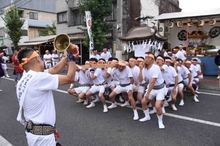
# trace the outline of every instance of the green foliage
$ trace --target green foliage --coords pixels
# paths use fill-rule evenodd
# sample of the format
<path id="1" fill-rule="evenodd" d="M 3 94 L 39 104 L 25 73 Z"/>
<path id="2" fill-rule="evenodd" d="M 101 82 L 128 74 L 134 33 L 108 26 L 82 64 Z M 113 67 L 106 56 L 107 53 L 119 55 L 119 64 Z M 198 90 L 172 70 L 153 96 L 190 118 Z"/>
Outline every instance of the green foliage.
<path id="1" fill-rule="evenodd" d="M 15 49 L 18 49 L 18 43 L 20 39 L 23 34 L 23 33 L 22 29 L 21 29 L 23 25 L 25 20 L 21 19 L 21 18 L 18 14 L 18 9 L 15 7 L 11 7 L 11 9 L 4 15 L 6 16 L 1 18 L 4 20 L 6 27 L 5 31 L 9 36 L 12 41 L 13 45 Z"/>
<path id="2" fill-rule="evenodd" d="M 92 28 L 92 34 L 94 42 L 94 48 L 97 48 L 95 49 L 100 50 L 107 41 L 106 37 L 105 37 L 108 30 L 112 28 L 112 25 L 108 23 L 103 21 L 105 17 L 109 16 L 112 12 L 112 0 L 79 0 L 78 2 L 80 14 L 85 15 L 85 11 L 90 11 L 92 16 L 92 25 L 91 30 Z M 80 29 L 86 32 L 86 36 L 83 43 L 87 47 L 89 47 L 89 39 L 87 31 L 87 29 L 79 28 Z M 84 25 L 86 26 L 86 21 Z"/>
<path id="3" fill-rule="evenodd" d="M 45 30 L 41 30 L 41 33 L 43 36 L 56 35 L 56 26 L 54 21 L 52 24 L 52 26 L 47 25 L 46 29 Z"/>

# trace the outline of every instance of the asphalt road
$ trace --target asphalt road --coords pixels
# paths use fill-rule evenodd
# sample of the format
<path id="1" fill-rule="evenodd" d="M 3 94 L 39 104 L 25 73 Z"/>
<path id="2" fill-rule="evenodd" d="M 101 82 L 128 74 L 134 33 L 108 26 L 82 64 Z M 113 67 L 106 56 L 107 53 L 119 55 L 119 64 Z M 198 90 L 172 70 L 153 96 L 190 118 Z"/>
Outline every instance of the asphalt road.
<path id="1" fill-rule="evenodd" d="M 150 145 L 155 146 L 220 146 L 220 116 L 219 111 L 220 93 L 203 92 L 199 97 L 200 103 L 195 103 L 192 96 L 188 93 L 185 93 L 185 105 L 181 107 L 177 105 L 178 110 L 174 113 L 169 107 L 165 108 L 167 113 L 164 116 L 164 123 L 166 127 L 163 131 L 159 129 L 157 123 L 157 119 L 155 114 L 151 115 L 151 120 L 144 123 L 132 120 L 133 116 L 132 108 L 127 107 L 123 108 L 118 106 L 118 108 L 111 110 L 107 113 L 102 113 L 102 106 L 100 102 L 93 108 L 87 109 L 81 104 L 76 103 L 76 98 L 67 94 L 66 93 L 67 85 L 65 86 L 61 86 L 58 91 L 54 91 L 54 97 L 56 106 L 57 120 L 57 128 L 61 135 L 59 142 L 64 146 L 125 146 L 146 146 Z M 18 103 L 15 92 L 14 82 L 10 79 L 0 79 L 0 87 L 3 91 L 0 94 L 0 146 L 5 146 L 5 142 L 1 141 L 1 137 L 10 143 L 15 146 L 25 146 L 27 145 L 23 126 L 15 120 L 18 112 Z M 138 111 L 140 119 L 144 116 L 140 108 Z"/>

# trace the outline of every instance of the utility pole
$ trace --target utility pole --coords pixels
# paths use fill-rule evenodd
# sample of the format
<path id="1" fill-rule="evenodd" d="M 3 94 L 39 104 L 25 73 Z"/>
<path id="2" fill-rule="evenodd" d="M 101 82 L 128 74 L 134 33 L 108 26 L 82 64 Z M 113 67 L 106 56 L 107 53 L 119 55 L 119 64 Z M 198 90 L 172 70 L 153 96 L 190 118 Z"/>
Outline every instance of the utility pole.
<path id="1" fill-rule="evenodd" d="M 122 26 L 123 28 L 122 24 L 122 20 L 123 10 L 122 8 L 123 0 L 117 0 L 117 15 L 116 28 L 117 36 L 121 36 L 120 37 L 122 36 L 122 30 L 123 32 Z M 121 42 L 117 37 L 116 40 L 116 58 L 121 59 L 122 59 L 122 46 Z"/>

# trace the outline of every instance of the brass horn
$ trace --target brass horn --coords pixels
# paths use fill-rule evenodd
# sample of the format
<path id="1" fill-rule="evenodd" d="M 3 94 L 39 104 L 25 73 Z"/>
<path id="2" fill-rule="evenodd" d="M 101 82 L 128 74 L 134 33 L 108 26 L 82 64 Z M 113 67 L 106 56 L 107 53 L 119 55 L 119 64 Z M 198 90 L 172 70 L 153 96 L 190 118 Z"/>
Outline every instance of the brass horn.
<path id="1" fill-rule="evenodd" d="M 61 52 L 67 49 L 70 45 L 70 39 L 68 35 L 64 34 L 60 34 L 55 38 L 54 43 L 54 47 L 57 51 Z"/>

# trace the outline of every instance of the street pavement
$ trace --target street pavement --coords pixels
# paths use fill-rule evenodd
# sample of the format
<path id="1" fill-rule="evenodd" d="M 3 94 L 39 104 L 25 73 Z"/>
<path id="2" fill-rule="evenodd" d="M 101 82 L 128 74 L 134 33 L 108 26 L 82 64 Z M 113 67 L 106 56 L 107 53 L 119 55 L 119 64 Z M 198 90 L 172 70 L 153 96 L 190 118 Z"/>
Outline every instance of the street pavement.
<path id="1" fill-rule="evenodd" d="M 57 128 L 61 135 L 59 142 L 64 146 L 115 146 L 131 146 L 135 145 L 140 146 L 145 146 L 149 145 L 158 146 L 177 146 L 216 146 L 220 145 L 219 133 L 220 129 L 220 116 L 219 112 L 220 90 L 216 77 L 204 77 L 204 79 L 201 83 L 200 88 L 201 93 L 199 96 L 200 103 L 195 103 L 191 94 L 185 91 L 185 105 L 182 107 L 178 106 L 179 98 L 176 105 L 178 109 L 177 111 L 172 111 L 169 106 L 166 109 L 166 113 L 164 116 L 164 123 L 166 127 L 163 131 L 159 129 L 157 123 L 157 118 L 155 114 L 151 115 L 151 120 L 147 122 L 141 123 L 138 121 L 132 121 L 133 113 L 130 107 L 123 108 L 119 106 L 115 109 L 109 110 L 108 114 L 102 112 L 102 106 L 99 101 L 94 108 L 87 109 L 81 104 L 76 103 L 76 98 L 65 93 L 69 86 L 67 85 L 59 87 L 59 90 L 53 92 L 55 101 L 57 116 Z M 12 69 L 9 69 L 10 78 L 0 79 L 0 87 L 3 91 L 0 94 L 0 146 L 12 145 L 17 146 L 23 146 L 27 145 L 23 126 L 18 122 L 16 120 L 18 109 L 18 102 L 15 94 L 15 90 L 12 72 Z M 140 119 L 144 116 L 139 104 L 138 109 Z M 108 105 L 111 105 L 108 100 Z"/>

